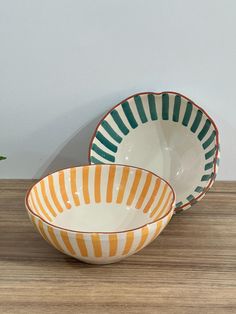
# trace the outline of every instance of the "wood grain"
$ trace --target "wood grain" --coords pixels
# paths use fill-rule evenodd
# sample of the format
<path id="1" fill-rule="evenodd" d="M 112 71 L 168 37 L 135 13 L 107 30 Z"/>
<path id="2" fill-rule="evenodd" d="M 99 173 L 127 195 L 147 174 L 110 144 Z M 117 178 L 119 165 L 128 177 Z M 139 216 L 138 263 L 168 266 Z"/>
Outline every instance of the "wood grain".
<path id="1" fill-rule="evenodd" d="M 29 221 L 24 205 L 24 196 L 27 189 L 34 182 L 29 180 L 0 180 L 0 313 L 97 313 L 188 313 L 236 313 L 236 182 L 216 182 L 213 188 L 201 202 L 188 211 L 175 215 L 170 223 L 161 235 L 149 246 L 135 255 L 119 263 L 102 266 L 84 264 L 57 251 L 47 244 L 37 233 Z"/>

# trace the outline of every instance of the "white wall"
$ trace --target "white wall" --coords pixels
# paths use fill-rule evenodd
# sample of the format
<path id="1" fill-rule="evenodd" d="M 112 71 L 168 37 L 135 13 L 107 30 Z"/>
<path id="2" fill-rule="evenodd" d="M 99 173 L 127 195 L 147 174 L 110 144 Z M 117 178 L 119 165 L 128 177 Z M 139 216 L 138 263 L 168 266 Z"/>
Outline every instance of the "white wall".
<path id="1" fill-rule="evenodd" d="M 222 160 L 218 179 L 236 179 L 236 122 L 235 82 L 236 70 L 236 44 L 235 40 L 236 18 L 236 1 L 232 0 L 174 0 L 170 1 L 144 0 L 85 0 L 0 0 L 0 153 L 8 156 L 7 160 L 0 163 L 0 178 L 36 178 L 55 169 L 86 162 L 88 141 L 99 117 L 110 107 L 129 95 L 139 91 L 153 91 L 172 90 L 181 92 L 206 109 L 219 126 L 222 145 Z"/>

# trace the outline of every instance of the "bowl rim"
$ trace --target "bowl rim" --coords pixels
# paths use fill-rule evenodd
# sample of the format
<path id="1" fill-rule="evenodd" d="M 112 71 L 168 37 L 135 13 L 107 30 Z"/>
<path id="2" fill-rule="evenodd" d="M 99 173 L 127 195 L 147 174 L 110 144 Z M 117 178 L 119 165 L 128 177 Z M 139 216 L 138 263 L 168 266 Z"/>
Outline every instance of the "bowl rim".
<path id="1" fill-rule="evenodd" d="M 146 173 L 150 173 L 164 182 L 169 186 L 172 192 L 172 200 L 169 211 L 159 218 L 154 220 L 154 221 L 147 223 L 138 227 L 119 231 L 105 231 L 107 232 L 101 231 L 85 231 L 75 230 L 67 228 L 64 228 L 56 225 L 51 222 L 48 222 L 38 214 L 34 213 L 30 207 L 29 202 L 29 196 L 33 188 L 40 182 L 51 175 L 58 173 L 61 171 L 72 169 L 74 168 L 93 167 L 97 166 L 97 164 L 85 164 L 87 165 L 82 165 L 70 167 L 63 168 L 52 172 L 46 175 L 41 178 L 28 189 L 25 196 L 25 204 L 26 208 L 30 213 L 32 215 L 36 217 L 40 220 L 44 222 L 46 224 L 54 228 L 65 231 L 74 233 L 87 234 L 111 234 L 124 233 L 137 230 L 153 224 L 164 219 L 167 216 L 173 211 L 174 213 L 174 209 L 176 200 L 176 194 L 173 188 L 168 181 L 164 179 L 156 174 L 146 169 L 138 167 L 126 165 L 124 164 L 113 164 L 116 166 L 133 168 L 134 169 L 139 169 L 146 172 Z M 110 164 L 102 164 L 100 166 L 104 167 L 102 166 L 108 167 L 112 165 Z"/>
<path id="2" fill-rule="evenodd" d="M 215 179 L 217 172 L 217 161 L 219 154 L 219 132 L 217 127 L 214 121 L 204 109 L 198 105 L 196 103 L 186 96 L 178 92 L 173 91 L 151 92 L 145 91 L 143 92 L 139 92 L 129 96 L 112 107 L 99 121 L 92 135 L 89 146 L 88 155 L 88 161 L 91 166 L 91 161 L 92 145 L 97 132 L 99 127 L 101 124 L 111 112 L 112 111 L 126 101 L 136 96 L 153 94 L 154 95 L 170 94 L 177 95 L 183 98 L 192 103 L 193 106 L 202 111 L 211 122 L 214 127 L 216 134 L 216 150 L 215 154 L 213 171 L 213 175 L 209 181 L 209 182 L 202 192 L 200 192 L 198 196 L 193 198 L 191 201 L 187 202 L 182 205 L 175 208 L 173 211 L 178 212 L 182 210 L 186 207 L 189 208 L 186 206 L 191 206 L 196 203 L 195 202 L 199 200 L 208 192 L 215 180 Z M 144 169 L 146 168 L 141 168 Z"/>

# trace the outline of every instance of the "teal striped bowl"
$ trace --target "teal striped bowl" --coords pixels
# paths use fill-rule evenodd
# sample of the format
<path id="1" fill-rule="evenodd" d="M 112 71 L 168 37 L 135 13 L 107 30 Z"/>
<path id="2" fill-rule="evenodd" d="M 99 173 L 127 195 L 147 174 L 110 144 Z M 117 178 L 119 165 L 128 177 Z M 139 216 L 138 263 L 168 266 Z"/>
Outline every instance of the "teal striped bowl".
<path id="1" fill-rule="evenodd" d="M 129 97 L 111 109 L 99 123 L 91 140 L 89 152 L 89 160 L 91 164 L 104 164 L 111 163 L 130 165 L 147 169 L 161 176 L 171 184 L 177 194 L 176 211 L 185 210 L 201 199 L 211 187 L 215 179 L 219 164 L 219 137 L 217 128 L 214 122 L 205 111 L 185 96 L 175 92 L 164 92 L 160 93 L 144 92 Z"/>

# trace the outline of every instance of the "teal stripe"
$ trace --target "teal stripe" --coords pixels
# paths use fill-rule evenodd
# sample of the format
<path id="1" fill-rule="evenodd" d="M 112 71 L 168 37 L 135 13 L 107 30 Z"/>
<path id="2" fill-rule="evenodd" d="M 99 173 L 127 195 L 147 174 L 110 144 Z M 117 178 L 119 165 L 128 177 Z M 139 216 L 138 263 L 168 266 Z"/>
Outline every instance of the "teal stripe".
<path id="1" fill-rule="evenodd" d="M 168 120 L 169 118 L 169 95 L 167 94 L 163 94 L 162 97 L 162 119 L 164 120 Z"/>
<path id="2" fill-rule="evenodd" d="M 121 143 L 122 139 L 113 129 L 107 121 L 103 120 L 101 124 L 102 126 L 107 132 L 117 143 Z"/>
<path id="3" fill-rule="evenodd" d="M 214 147 L 214 148 L 210 150 L 210 151 L 205 154 L 205 159 L 208 159 L 214 155 L 216 150 L 216 147 Z"/>
<path id="4" fill-rule="evenodd" d="M 191 128 L 191 130 L 194 134 L 196 132 L 197 128 L 198 128 L 202 118 L 203 113 L 201 112 L 203 111 L 198 110 L 196 114 L 196 116 Z"/>
<path id="5" fill-rule="evenodd" d="M 134 98 L 136 105 L 136 107 L 138 111 L 140 118 L 142 122 L 142 123 L 146 123 L 148 120 L 146 115 L 144 109 L 141 97 L 139 96 L 135 96 Z"/>
<path id="6" fill-rule="evenodd" d="M 190 203 L 193 199 L 194 201 L 194 196 L 190 194 L 187 198 L 187 199 Z"/>
<path id="7" fill-rule="evenodd" d="M 188 126 L 189 121 L 191 116 L 193 105 L 192 107 L 192 103 L 188 102 L 186 108 L 184 116 L 182 123 L 184 126 Z"/>
<path id="8" fill-rule="evenodd" d="M 157 120 L 158 118 L 156 109 L 155 96 L 152 94 L 148 94 L 148 99 L 149 109 L 152 121 L 153 120 Z"/>
<path id="9" fill-rule="evenodd" d="M 94 151 L 100 156 L 109 161 L 113 162 L 115 161 L 115 157 L 112 155 L 104 151 L 95 144 L 92 145 L 92 150 Z"/>
<path id="10" fill-rule="evenodd" d="M 180 107 L 181 103 L 181 97 L 178 95 L 176 95 L 175 98 L 174 107 L 173 114 L 173 118 L 172 118 L 174 122 L 178 122 L 179 120 Z"/>
<path id="11" fill-rule="evenodd" d="M 211 123 L 209 119 L 207 119 L 204 126 L 203 127 L 203 128 L 199 134 L 198 137 L 200 141 L 204 138 L 210 127 Z"/>
<path id="12" fill-rule="evenodd" d="M 114 111 L 111 111 L 111 115 L 113 119 L 122 133 L 125 135 L 127 135 L 129 132 L 129 130 L 124 123 L 119 114 L 116 110 L 112 110 Z"/>
<path id="13" fill-rule="evenodd" d="M 95 164 L 102 164 L 104 163 L 93 156 L 91 156 L 90 159 L 91 162 Z"/>
<path id="14" fill-rule="evenodd" d="M 196 190 L 194 191 L 199 193 L 203 191 L 205 189 L 202 187 L 198 186 L 194 189 Z"/>
<path id="15" fill-rule="evenodd" d="M 183 202 L 178 202 L 176 205 L 176 207 L 179 207 L 183 205 Z"/>
<path id="16" fill-rule="evenodd" d="M 102 133 L 98 131 L 96 134 L 96 137 L 100 142 L 101 143 L 107 148 L 113 152 L 117 152 L 117 146 L 110 142 Z"/>
<path id="17" fill-rule="evenodd" d="M 203 146 L 204 149 L 206 149 L 213 141 L 216 135 L 216 131 L 214 130 L 208 139 L 204 142 L 202 146 Z"/>
<path id="18" fill-rule="evenodd" d="M 211 180 L 212 174 L 209 175 L 203 175 L 201 179 L 201 181 L 208 181 L 210 178 Z"/>
<path id="19" fill-rule="evenodd" d="M 211 162 L 206 164 L 204 169 L 207 170 L 211 169 L 214 165 L 214 162 Z"/>
<path id="20" fill-rule="evenodd" d="M 126 102 L 122 104 L 122 107 L 126 117 L 127 117 L 128 120 L 130 125 L 133 129 L 137 127 L 138 125 L 136 120 L 135 119 L 129 104 L 130 103 Z"/>

